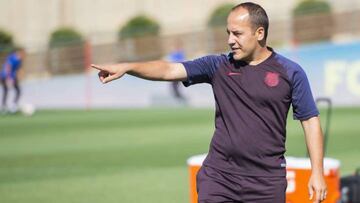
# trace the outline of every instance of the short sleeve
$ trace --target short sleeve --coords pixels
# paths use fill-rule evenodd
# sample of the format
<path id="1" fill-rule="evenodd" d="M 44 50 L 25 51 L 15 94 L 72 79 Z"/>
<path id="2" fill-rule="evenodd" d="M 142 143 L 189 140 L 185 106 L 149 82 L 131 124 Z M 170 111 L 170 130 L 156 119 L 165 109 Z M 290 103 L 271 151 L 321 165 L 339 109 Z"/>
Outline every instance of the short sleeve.
<path id="1" fill-rule="evenodd" d="M 313 97 L 308 79 L 303 69 L 299 68 L 293 73 L 292 82 L 292 99 L 293 113 L 294 119 L 299 120 L 306 120 L 312 117 L 318 116 L 319 112 L 317 108 Z"/>
<path id="2" fill-rule="evenodd" d="M 210 55 L 208 56 L 203 57 L 190 61 L 182 62 L 186 70 L 187 74 L 187 80 L 183 82 L 184 86 L 188 87 L 188 86 L 199 83 L 207 83 L 211 84 L 213 76 L 216 71 L 221 60 L 221 56 L 214 55 Z"/>

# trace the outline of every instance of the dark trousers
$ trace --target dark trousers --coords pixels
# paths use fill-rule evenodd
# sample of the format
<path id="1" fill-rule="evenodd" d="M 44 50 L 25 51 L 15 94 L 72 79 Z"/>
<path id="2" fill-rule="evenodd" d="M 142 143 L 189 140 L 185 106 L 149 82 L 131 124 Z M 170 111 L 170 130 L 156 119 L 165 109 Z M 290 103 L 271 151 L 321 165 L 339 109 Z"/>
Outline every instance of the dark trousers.
<path id="1" fill-rule="evenodd" d="M 5 78 L 1 78 L 1 83 L 3 91 L 2 100 L 2 107 L 6 107 L 7 98 L 8 96 L 8 92 L 9 88 L 6 82 L 6 80 Z M 14 78 L 13 81 L 13 86 L 15 90 L 15 97 L 13 101 L 17 106 L 21 93 L 21 91 L 18 83 L 18 79 L 16 78 Z"/>
<path id="2" fill-rule="evenodd" d="M 171 86 L 173 93 L 174 97 L 177 99 L 179 99 L 184 100 L 185 98 L 181 93 L 179 89 L 179 83 L 181 83 L 177 81 L 173 81 L 172 83 L 171 81 Z"/>

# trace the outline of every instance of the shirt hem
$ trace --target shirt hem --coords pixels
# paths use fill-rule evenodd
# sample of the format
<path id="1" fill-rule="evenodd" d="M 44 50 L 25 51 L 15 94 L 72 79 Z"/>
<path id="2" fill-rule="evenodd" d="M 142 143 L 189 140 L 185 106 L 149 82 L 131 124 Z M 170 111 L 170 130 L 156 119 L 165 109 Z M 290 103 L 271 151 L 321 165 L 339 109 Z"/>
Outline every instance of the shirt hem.
<path id="1" fill-rule="evenodd" d="M 270 173 L 252 173 L 246 172 L 236 169 L 227 169 L 220 167 L 217 166 L 212 164 L 206 163 L 204 163 L 203 166 L 213 168 L 229 174 L 233 174 L 238 175 L 252 177 L 286 177 L 286 170 L 279 172 L 268 174 Z"/>

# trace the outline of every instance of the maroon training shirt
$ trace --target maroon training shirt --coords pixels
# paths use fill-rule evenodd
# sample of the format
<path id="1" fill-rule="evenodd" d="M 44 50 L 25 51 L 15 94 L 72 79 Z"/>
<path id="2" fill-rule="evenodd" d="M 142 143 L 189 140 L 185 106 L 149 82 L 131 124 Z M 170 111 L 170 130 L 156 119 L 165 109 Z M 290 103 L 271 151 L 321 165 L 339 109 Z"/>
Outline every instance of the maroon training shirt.
<path id="1" fill-rule="evenodd" d="M 234 61 L 231 54 L 227 55 L 211 55 L 183 63 L 187 72 L 188 79 L 184 83 L 185 87 L 198 83 L 208 83 L 212 85 L 214 96 L 216 102 L 215 129 L 208 155 L 203 164 L 229 173 L 250 176 L 285 176 L 285 159 L 286 121 L 290 105 L 292 104 L 295 119 L 306 120 L 319 114 L 315 104 L 305 72 L 299 65 L 273 51 L 271 56 L 258 65 L 249 65 L 241 61 Z"/>

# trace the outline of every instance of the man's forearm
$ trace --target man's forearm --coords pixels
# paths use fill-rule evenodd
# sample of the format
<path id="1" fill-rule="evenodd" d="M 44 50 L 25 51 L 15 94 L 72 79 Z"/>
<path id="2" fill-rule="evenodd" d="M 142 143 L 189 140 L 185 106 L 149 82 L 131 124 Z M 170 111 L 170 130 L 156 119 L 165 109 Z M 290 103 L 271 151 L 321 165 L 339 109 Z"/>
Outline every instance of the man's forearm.
<path id="1" fill-rule="evenodd" d="M 107 83 L 114 80 L 121 78 L 126 73 L 137 77 L 149 80 L 166 81 L 183 81 L 187 79 L 187 74 L 184 66 L 180 63 L 172 63 L 160 60 L 156 61 L 145 62 L 135 63 L 124 63 L 109 65 L 97 65 L 93 64 L 90 66 L 98 70 L 99 70 L 99 78 L 102 83 Z"/>
<path id="2" fill-rule="evenodd" d="M 326 199 L 327 192 L 327 188 L 325 180 L 323 174 L 323 155 L 324 157 L 323 148 L 323 135 L 321 129 L 319 117 L 314 117 L 301 122 L 303 128 L 305 133 L 306 141 L 308 150 L 310 157 L 311 162 L 312 170 L 311 176 L 308 183 L 309 197 L 310 200 L 314 198 L 314 202 L 318 203 Z"/>
<path id="3" fill-rule="evenodd" d="M 171 63 L 166 61 L 160 60 L 156 60 L 158 61 L 143 62 L 135 63 L 131 63 L 123 64 L 128 68 L 126 72 L 131 75 L 145 79 L 150 80 L 166 81 L 183 80 L 186 78 L 186 74 L 185 70 L 182 70 L 183 68 L 182 64 L 176 63 Z"/>
<path id="4" fill-rule="evenodd" d="M 323 135 L 321 130 L 319 118 L 317 117 L 313 117 L 306 121 L 302 121 L 302 124 L 304 129 L 308 151 L 310 156 L 312 168 L 312 172 L 316 174 L 322 175 L 323 173 Z"/>

